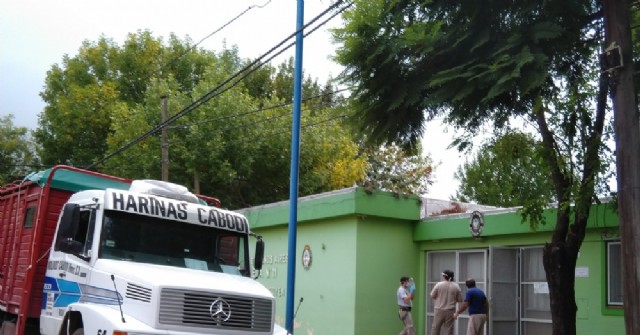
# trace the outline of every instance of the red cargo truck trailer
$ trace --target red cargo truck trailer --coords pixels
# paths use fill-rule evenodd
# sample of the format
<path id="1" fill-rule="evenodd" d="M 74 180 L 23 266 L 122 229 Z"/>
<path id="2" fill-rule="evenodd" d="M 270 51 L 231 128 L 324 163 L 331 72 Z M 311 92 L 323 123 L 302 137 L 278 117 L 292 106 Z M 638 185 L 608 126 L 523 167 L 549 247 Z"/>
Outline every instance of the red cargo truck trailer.
<path id="1" fill-rule="evenodd" d="M 28 327 L 27 320 L 36 321 L 40 314 L 45 274 L 49 252 L 62 208 L 71 195 L 81 190 L 114 188 L 119 189 L 128 189 L 131 184 L 130 180 L 66 166 L 58 166 L 33 174 L 22 180 L 0 187 L 0 312 L 4 318 L 14 319 L 17 334 L 33 333 L 39 334 L 38 328 Z M 3 323 L 3 334 L 14 333 L 6 328 L 14 326 L 10 323 Z"/>

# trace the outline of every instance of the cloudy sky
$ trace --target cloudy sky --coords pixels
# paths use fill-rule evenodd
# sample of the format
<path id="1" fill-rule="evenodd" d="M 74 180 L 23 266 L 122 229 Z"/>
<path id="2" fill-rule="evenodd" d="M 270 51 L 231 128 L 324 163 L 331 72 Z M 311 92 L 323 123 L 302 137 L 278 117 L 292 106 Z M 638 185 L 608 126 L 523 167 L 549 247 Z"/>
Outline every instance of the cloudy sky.
<path id="1" fill-rule="evenodd" d="M 83 41 L 96 41 L 102 34 L 120 44 L 128 34 L 143 30 L 150 30 L 154 36 L 167 39 L 171 32 L 182 38 L 189 36 L 195 43 L 205 39 L 199 46 L 210 50 L 219 51 L 225 45 L 237 45 L 241 56 L 249 58 L 262 55 L 290 35 L 295 32 L 297 0 L 189 0 L 179 1 L 157 0 L 113 0 L 109 1 L 89 0 L 0 0 L 0 116 L 14 114 L 14 124 L 32 129 L 37 128 L 37 118 L 45 106 L 38 93 L 43 89 L 46 72 L 55 64 L 61 64 L 64 55 L 75 56 Z M 446 148 L 451 136 L 443 131 L 443 127 L 435 123 L 427 125 L 427 134 L 424 139 L 425 149 L 440 166 L 436 171 L 436 182 L 429 195 L 435 198 L 446 199 L 455 192 L 457 184 L 453 179 L 453 172 L 463 159 L 457 152 Z M 339 16 L 304 38 L 303 67 L 306 74 L 323 81 L 339 74 L 341 67 L 329 59 L 336 47 L 332 43 L 327 29 L 341 25 Z M 331 0 L 304 0 L 305 23 L 314 18 L 331 6 Z M 295 56 L 295 48 L 290 48 L 274 61 L 277 65 L 286 58 Z M 207 37 L 232 20 L 228 26 L 211 36 Z"/>

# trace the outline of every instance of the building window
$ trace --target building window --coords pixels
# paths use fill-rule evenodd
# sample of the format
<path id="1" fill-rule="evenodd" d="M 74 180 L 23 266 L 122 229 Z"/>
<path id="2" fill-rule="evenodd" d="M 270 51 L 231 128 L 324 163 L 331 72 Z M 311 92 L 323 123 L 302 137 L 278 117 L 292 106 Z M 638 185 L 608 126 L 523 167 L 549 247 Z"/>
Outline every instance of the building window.
<path id="1" fill-rule="evenodd" d="M 522 249 L 521 254 L 521 317 L 523 334 L 552 334 L 550 299 L 549 289 L 543 264 L 543 247 L 527 247 Z"/>
<path id="2" fill-rule="evenodd" d="M 623 294 L 621 254 L 621 245 L 619 241 L 607 242 L 607 304 L 613 306 L 623 306 Z"/>

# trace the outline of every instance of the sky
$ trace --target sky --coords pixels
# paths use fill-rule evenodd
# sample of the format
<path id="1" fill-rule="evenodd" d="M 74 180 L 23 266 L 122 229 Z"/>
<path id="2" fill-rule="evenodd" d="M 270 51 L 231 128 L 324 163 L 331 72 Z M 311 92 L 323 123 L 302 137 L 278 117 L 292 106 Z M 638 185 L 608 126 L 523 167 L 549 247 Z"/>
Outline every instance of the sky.
<path id="1" fill-rule="evenodd" d="M 297 0 L 187 0 L 179 1 L 157 0 L 113 0 L 109 1 L 89 0 L 0 0 L 0 116 L 12 114 L 14 125 L 33 129 L 37 127 L 38 116 L 45 106 L 39 95 L 43 88 L 47 71 L 55 64 L 62 64 L 64 55 L 75 56 L 83 41 L 96 41 L 103 35 L 121 45 L 128 33 L 135 33 L 140 30 L 148 30 L 156 37 L 162 37 L 166 41 L 172 32 L 179 38 L 189 37 L 202 48 L 218 52 L 225 46 L 237 45 L 241 58 L 254 58 L 262 55 L 296 31 Z M 450 199 L 459 185 L 452 175 L 465 158 L 453 149 L 446 149 L 453 136 L 437 121 L 426 125 L 426 134 L 423 140 L 424 151 L 439 165 L 435 171 L 435 182 L 426 196 L 438 199 Z M 302 55 L 304 74 L 323 82 L 329 78 L 338 76 L 342 68 L 330 59 L 337 47 L 332 41 L 328 29 L 340 26 L 341 22 L 338 16 L 304 38 Z M 332 5 L 330 0 L 304 0 L 304 23 L 308 22 Z M 275 66 L 284 60 L 295 56 L 295 48 L 290 48 L 273 61 Z M 207 37 L 228 23 L 225 28 Z"/>

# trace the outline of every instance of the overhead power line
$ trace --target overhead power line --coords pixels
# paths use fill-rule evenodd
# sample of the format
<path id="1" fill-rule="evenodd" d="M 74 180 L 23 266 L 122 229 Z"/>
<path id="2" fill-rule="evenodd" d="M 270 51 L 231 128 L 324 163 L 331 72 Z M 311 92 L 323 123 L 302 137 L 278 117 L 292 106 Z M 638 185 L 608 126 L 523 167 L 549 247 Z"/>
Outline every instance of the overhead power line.
<path id="1" fill-rule="evenodd" d="M 273 0 L 269 0 L 262 5 L 254 5 L 250 6 L 230 20 L 225 23 L 217 29 L 212 32 L 193 45 L 188 47 L 179 54 L 171 59 L 164 65 L 159 65 L 160 68 L 153 71 L 148 75 L 147 74 L 146 80 L 148 80 L 154 76 L 160 73 L 169 66 L 174 64 L 183 57 L 188 54 L 191 50 L 195 50 L 197 46 L 198 46 L 206 40 L 222 30 L 254 8 L 264 8 Z"/>
<path id="2" fill-rule="evenodd" d="M 235 114 L 227 115 L 220 117 L 201 120 L 185 125 L 187 126 L 195 124 L 202 124 L 204 123 L 221 121 L 240 117 L 257 113 L 288 106 L 293 104 L 293 102 L 285 102 L 279 104 L 273 105 Z M 325 97 L 331 95 L 337 94 L 349 90 L 345 88 L 334 91 L 317 95 L 302 99 L 302 102 L 306 102 L 312 100 Z"/>
<path id="3" fill-rule="evenodd" d="M 128 143 L 94 163 L 85 168 L 90 169 L 116 155 L 124 151 L 152 135 L 181 117 L 199 107 L 214 97 L 218 96 L 236 86 L 239 82 L 282 53 L 294 45 L 295 42 L 291 43 L 270 57 L 269 55 L 281 47 L 300 32 L 313 24 L 328 13 L 343 4 L 343 1 L 337 1 L 306 24 L 273 47 L 268 51 L 249 64 L 196 100 L 185 107 L 179 112 L 154 127 L 150 130 L 134 139 Z M 353 4 L 348 2 L 347 5 L 341 8 L 309 32 L 304 34 L 305 37 L 316 30 L 322 25 L 326 24 L 330 20 L 341 13 Z"/>
<path id="4" fill-rule="evenodd" d="M 269 4 L 272 0 L 268 0 L 267 2 L 262 5 L 254 5 L 250 6 L 242 12 L 232 19 L 205 37 L 201 39 L 198 43 L 194 44 L 193 47 L 197 47 L 199 45 L 207 39 L 225 28 L 250 10 L 254 8 L 263 8 Z"/>
<path id="5" fill-rule="evenodd" d="M 313 122 L 309 122 L 301 125 L 302 129 L 312 128 L 331 122 L 346 118 L 349 116 L 342 114 L 328 117 L 324 119 Z M 285 134 L 289 133 L 290 131 L 287 126 L 283 128 L 271 128 L 272 132 L 261 134 L 259 138 L 250 139 L 249 141 L 256 141 L 260 139 L 263 140 L 266 138 L 270 138 L 278 135 Z M 132 156 L 133 160 L 138 160 L 142 159 L 142 155 L 138 153 L 137 155 Z M 151 159 L 157 161 L 157 163 L 161 163 L 161 157 L 156 157 Z M 240 127 L 230 127 L 228 128 L 219 128 L 225 130 L 232 130 Z M 149 161 L 149 157 L 144 157 L 145 161 Z M 103 164 L 94 166 L 104 166 Z M 46 167 L 53 167 L 51 166 L 43 166 Z M 234 141 L 230 142 L 234 144 Z M 126 168 L 122 170 L 127 170 Z"/>

